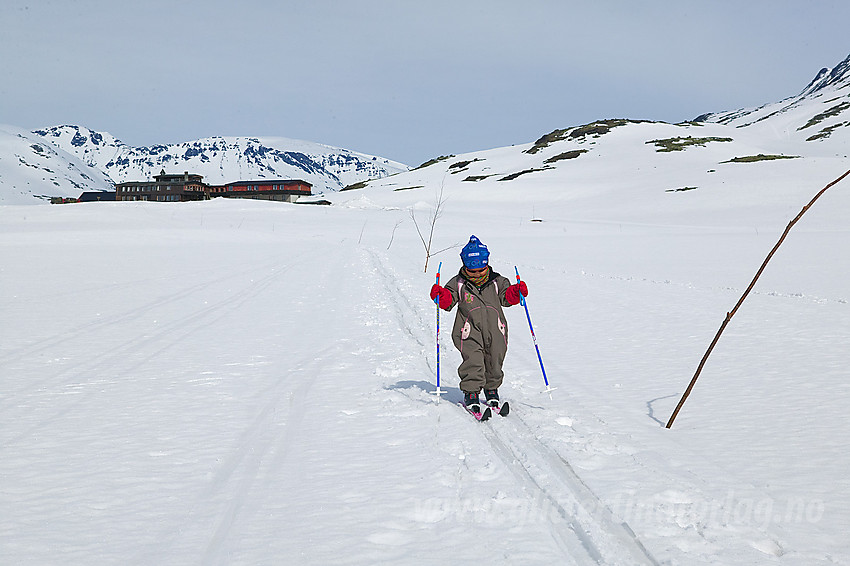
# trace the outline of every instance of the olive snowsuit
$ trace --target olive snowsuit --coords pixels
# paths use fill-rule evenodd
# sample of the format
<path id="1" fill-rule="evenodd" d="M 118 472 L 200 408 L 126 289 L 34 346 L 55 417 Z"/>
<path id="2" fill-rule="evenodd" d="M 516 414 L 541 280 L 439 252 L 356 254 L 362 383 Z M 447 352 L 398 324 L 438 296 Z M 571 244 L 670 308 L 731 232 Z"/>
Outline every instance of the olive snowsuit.
<path id="1" fill-rule="evenodd" d="M 502 307 L 511 306 L 504 296 L 511 282 L 490 268 L 488 279 L 480 288 L 463 276 L 463 269 L 445 285 L 452 295 L 452 303 L 446 310 L 450 310 L 457 304 L 458 308 L 452 333 L 453 342 L 460 352 L 463 360 L 457 370 L 461 381 L 460 388 L 465 392 L 478 392 L 482 389 L 496 389 L 502 384 L 503 376 L 502 366 L 507 351 L 508 329 Z"/>

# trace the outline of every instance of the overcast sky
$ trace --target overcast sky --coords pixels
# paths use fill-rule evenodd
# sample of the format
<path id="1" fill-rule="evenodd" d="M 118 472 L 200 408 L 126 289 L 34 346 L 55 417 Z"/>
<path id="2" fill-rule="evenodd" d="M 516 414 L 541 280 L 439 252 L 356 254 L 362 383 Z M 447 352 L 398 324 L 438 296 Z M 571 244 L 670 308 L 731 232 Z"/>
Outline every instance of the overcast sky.
<path id="1" fill-rule="evenodd" d="M 0 5 L 0 122 L 30 129 L 71 123 L 110 133 L 133 147 L 185 141 L 211 136 L 281 136 L 324 143 L 416 165 L 438 155 L 455 154 L 533 141 L 551 130 L 614 117 L 679 122 L 710 112 L 760 105 L 800 93 L 822 67 L 833 67 L 850 54 L 850 3 L 845 0 L 638 0 L 349 0 L 1 0 Z"/>

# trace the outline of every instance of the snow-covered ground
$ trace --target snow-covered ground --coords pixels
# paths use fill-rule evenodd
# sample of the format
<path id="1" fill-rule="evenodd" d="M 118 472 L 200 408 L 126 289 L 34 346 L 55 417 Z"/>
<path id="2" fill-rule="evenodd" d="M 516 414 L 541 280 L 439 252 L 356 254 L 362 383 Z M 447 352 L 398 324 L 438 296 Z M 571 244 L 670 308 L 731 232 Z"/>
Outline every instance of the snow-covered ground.
<path id="1" fill-rule="evenodd" d="M 426 178 L 423 188 L 393 191 L 380 188 L 333 194 L 334 207 L 222 200 L 177 204 L 135 203 L 0 207 L 0 564 L 454 564 L 470 559 L 499 564 L 850 565 L 850 418 L 848 281 L 850 180 L 834 187 L 797 225 L 727 329 L 672 429 L 663 427 L 715 333 L 787 223 L 815 192 L 846 169 L 846 159 L 718 166 L 695 191 L 665 192 L 688 184 L 612 170 L 605 180 L 586 167 L 555 183 L 542 171 L 523 184 L 447 182 L 434 245 L 439 250 L 478 236 L 490 247 L 493 268 L 512 279 L 515 265 L 529 285 L 528 305 L 553 393 L 547 396 L 523 309 L 509 308 L 510 342 L 502 396 L 513 404 L 510 417 L 478 424 L 460 409 L 455 369 L 460 360 L 447 336 L 455 313 L 441 313 L 442 376 L 449 393 L 435 400 L 435 308 L 427 296 L 440 260 L 445 281 L 459 268 L 458 247 L 432 258 L 429 269 L 409 211 L 424 225 L 442 184 L 439 177 Z M 652 171 L 666 157 L 649 149 L 636 159 Z"/>

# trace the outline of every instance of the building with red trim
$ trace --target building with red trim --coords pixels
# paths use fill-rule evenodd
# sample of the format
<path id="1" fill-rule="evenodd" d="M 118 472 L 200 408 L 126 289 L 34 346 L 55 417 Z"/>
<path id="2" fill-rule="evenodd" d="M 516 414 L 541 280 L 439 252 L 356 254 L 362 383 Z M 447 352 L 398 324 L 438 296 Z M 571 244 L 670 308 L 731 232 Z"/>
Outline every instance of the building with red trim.
<path id="1" fill-rule="evenodd" d="M 237 181 L 224 185 L 224 193 L 219 195 L 231 198 L 242 198 L 294 202 L 300 196 L 312 196 L 311 184 L 302 180 L 261 180 L 257 181 Z"/>
<path id="2" fill-rule="evenodd" d="M 163 169 L 160 174 L 155 176 L 153 181 L 130 181 L 116 184 L 115 201 L 139 201 L 180 202 L 200 200 L 207 200 L 214 197 L 241 198 L 287 202 L 295 202 L 299 196 L 310 196 L 312 185 L 304 180 L 281 179 L 250 181 L 237 181 L 222 185 L 209 185 L 203 182 L 203 176 L 185 172 L 181 175 L 166 174 Z"/>

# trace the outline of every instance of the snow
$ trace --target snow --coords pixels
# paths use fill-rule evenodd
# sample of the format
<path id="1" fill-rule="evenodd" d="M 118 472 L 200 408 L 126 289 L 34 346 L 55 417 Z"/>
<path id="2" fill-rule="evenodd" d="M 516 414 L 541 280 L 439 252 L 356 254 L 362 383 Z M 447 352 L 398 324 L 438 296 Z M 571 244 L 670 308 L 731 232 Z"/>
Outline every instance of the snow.
<path id="1" fill-rule="evenodd" d="M 42 138 L 17 127 L 0 124 L 0 205 L 46 203 L 53 197 L 70 197 L 77 198 L 84 190 L 99 190 L 111 186 L 106 175 L 96 169 L 85 164 L 60 148 L 44 142 Z"/>
<path id="2" fill-rule="evenodd" d="M 850 179 L 833 186 L 797 223 L 722 336 L 671 430 L 664 427 L 715 334 L 788 224 L 816 192 L 848 169 L 846 108 L 808 130 L 800 127 L 847 97 L 845 84 L 830 85 L 760 109 L 713 115 L 707 124 L 616 123 L 604 134 L 567 136 L 532 154 L 530 143 L 463 155 L 369 182 L 365 189 L 324 194 L 332 207 L 228 199 L 186 203 L 106 202 L 55 206 L 20 206 L 53 186 L 65 192 L 100 175 L 60 148 L 34 147 L 40 138 L 6 127 L 0 154 L 0 370 L 0 563 L 21 565 L 180 564 L 448 564 L 483 559 L 496 564 L 805 565 L 850 564 L 850 465 L 847 373 Z M 428 295 L 440 260 L 444 282 L 458 270 L 459 250 L 473 233 L 489 246 L 493 268 L 512 279 L 515 266 L 529 286 L 528 307 L 553 393 L 547 395 L 524 310 L 507 308 L 510 341 L 501 396 L 512 404 L 510 416 L 478 423 L 457 406 L 462 397 L 453 371 L 461 361 L 448 335 L 454 313 L 441 316 L 442 399 L 436 397 L 436 316 Z M 439 203 L 433 250 L 445 250 L 428 262 L 413 219 L 423 228 Z M 725 138 L 662 153 L 653 139 Z M 761 154 L 794 158 L 740 164 L 730 159 Z M 831 135 L 805 141 L 823 127 Z"/>
<path id="3" fill-rule="evenodd" d="M 850 564 L 850 495 L 847 405 L 848 278 L 847 188 L 834 186 L 796 227 L 724 334 L 672 430 L 663 427 L 714 334 L 788 221 L 846 163 L 804 159 L 726 168 L 722 199 L 707 190 L 665 193 L 683 169 L 634 177 L 627 168 L 666 158 L 648 149 L 622 171 L 594 181 L 593 161 L 571 170 L 575 193 L 553 172 L 530 174 L 520 181 L 465 183 L 441 169 L 414 171 L 426 188 L 395 192 L 384 187 L 335 194 L 330 207 L 224 200 L 190 203 L 97 203 L 47 207 L 0 206 L 0 510 L 0 558 L 7 564 L 445 564 L 481 554 L 498 564 Z M 529 286 L 528 305 L 553 393 L 547 396 L 522 307 L 509 308 L 510 342 L 502 396 L 512 404 L 511 416 L 478 424 L 456 405 L 461 397 L 453 370 L 460 361 L 447 334 L 454 313 L 442 315 L 443 401 L 435 399 L 435 310 L 427 295 L 439 260 L 446 280 L 459 266 L 458 247 L 431 259 L 428 272 L 409 210 L 424 221 L 443 183 L 445 204 L 436 226 L 436 250 L 464 242 L 472 232 L 489 245 L 493 267 L 510 278 L 516 265 Z M 525 158 L 514 148 L 480 153 L 482 168 Z M 398 176 L 383 181 L 413 186 L 415 180 Z M 700 151 L 724 151 L 720 143 Z"/>

